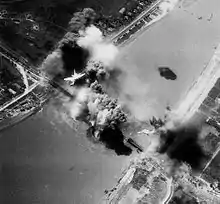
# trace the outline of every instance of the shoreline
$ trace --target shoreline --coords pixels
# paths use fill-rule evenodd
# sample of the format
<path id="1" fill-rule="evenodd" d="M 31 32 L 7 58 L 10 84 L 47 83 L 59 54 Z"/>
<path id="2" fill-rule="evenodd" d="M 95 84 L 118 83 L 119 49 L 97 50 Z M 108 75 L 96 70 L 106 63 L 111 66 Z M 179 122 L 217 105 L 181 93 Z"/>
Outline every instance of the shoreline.
<path id="1" fill-rule="evenodd" d="M 153 19 L 148 23 L 142 27 L 136 32 L 133 34 L 131 34 L 129 38 L 120 44 L 119 43 L 118 47 L 123 48 L 123 47 L 127 47 L 131 46 L 134 41 L 138 38 L 152 26 L 159 21 L 167 17 L 172 10 L 174 10 L 181 2 L 180 0 L 176 0 L 178 1 L 174 4 L 172 9 L 168 11 L 163 10 L 162 13 L 157 15 L 155 19 Z M 158 5 L 156 6 L 160 7 L 160 5 L 168 1 L 166 0 L 161 0 L 162 1 L 158 2 Z M 149 11 L 148 10 L 149 13 L 149 15 L 154 8 L 153 6 Z M 146 12 L 144 16 L 148 14 Z M 143 18 L 138 19 L 140 20 Z M 160 9 L 162 10 L 161 8 Z"/>
<path id="2" fill-rule="evenodd" d="M 8 119 L 4 119 L 1 123 L 0 121 L 0 132 L 1 132 L 7 129 L 7 128 L 15 126 L 20 123 L 27 119 L 36 114 L 43 109 L 43 106 L 47 103 L 48 103 L 51 97 L 48 97 L 43 100 L 42 104 L 41 104 L 33 109 L 34 110 L 27 111 L 29 112 L 22 114 L 24 115 L 19 115 L 18 113 L 18 115 Z"/>
<path id="3" fill-rule="evenodd" d="M 171 114 L 172 115 L 179 117 L 184 121 L 190 119 L 197 110 L 202 103 L 206 97 L 208 93 L 214 85 L 220 76 L 220 44 L 219 44 L 207 65 L 202 71 L 199 76 L 193 83 L 185 93 L 182 98 L 185 98 L 182 100 L 180 100 L 180 102 Z"/>
<path id="4" fill-rule="evenodd" d="M 119 29 L 119 31 L 115 34 L 111 35 L 108 37 L 110 41 L 115 41 L 115 39 L 116 39 L 123 33 L 127 30 L 134 24 L 140 20 L 141 20 L 143 16 L 147 15 L 154 7 L 164 1 L 165 0 L 156 0 L 151 7 L 147 8 L 146 10 L 141 12 L 131 23 L 128 23 L 130 24 L 124 27 L 125 28 Z"/>

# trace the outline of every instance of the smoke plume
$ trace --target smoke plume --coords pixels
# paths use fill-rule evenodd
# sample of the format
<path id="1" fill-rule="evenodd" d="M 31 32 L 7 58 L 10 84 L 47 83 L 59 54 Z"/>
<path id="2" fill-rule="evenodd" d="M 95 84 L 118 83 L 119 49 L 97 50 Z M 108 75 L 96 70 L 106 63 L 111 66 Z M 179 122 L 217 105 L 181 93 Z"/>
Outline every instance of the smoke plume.
<path id="1" fill-rule="evenodd" d="M 90 96 L 91 92 L 88 88 L 82 87 L 84 88 L 76 89 L 75 93 L 75 98 L 72 100 L 66 103 L 65 106 L 69 113 L 71 118 L 74 120 L 81 118 L 82 120 L 86 120 L 86 117 L 88 113 L 87 104 L 87 102 Z"/>
<path id="2" fill-rule="evenodd" d="M 174 9 L 175 6 L 178 2 L 178 0 L 165 0 L 167 1 L 163 1 L 159 6 L 161 10 L 162 10 L 164 15 L 170 11 Z"/>
<path id="3" fill-rule="evenodd" d="M 62 55 L 61 51 L 57 49 L 47 56 L 47 57 L 44 61 L 42 65 L 42 71 L 43 71 L 52 79 L 56 78 L 55 77 L 63 75 L 64 71 L 63 67 L 64 67 L 62 59 Z"/>
<path id="4" fill-rule="evenodd" d="M 89 51 L 79 46 L 78 45 L 75 41 L 73 45 L 67 44 L 63 44 L 62 48 L 61 46 L 62 56 L 62 60 L 64 64 L 65 77 L 66 77 L 70 76 L 73 72 L 73 70 L 80 72 L 84 70 L 90 56 Z"/>
<path id="5" fill-rule="evenodd" d="M 124 112 L 122 111 L 121 107 L 117 102 L 117 100 L 111 98 L 106 94 L 102 94 L 96 93 L 89 88 L 86 87 L 75 90 L 75 94 L 76 96 L 72 101 L 68 102 L 67 109 L 71 110 L 70 111 L 70 116 L 74 119 L 80 117 L 83 121 L 87 120 L 88 123 L 92 123 L 101 128 L 106 126 L 117 125 L 126 121 L 126 116 Z M 81 118 L 84 114 L 87 110 L 87 113 L 86 118 Z"/>
<path id="6" fill-rule="evenodd" d="M 116 69 L 113 70 L 109 72 L 109 79 L 107 79 L 105 83 L 107 91 L 107 92 L 119 98 L 120 103 L 124 105 L 126 108 L 136 119 L 140 121 L 144 121 L 148 120 L 153 116 L 156 114 L 154 109 L 153 106 L 158 103 L 157 102 L 153 97 L 150 97 L 149 92 L 150 92 L 150 88 L 149 84 L 145 81 L 141 80 L 137 75 L 135 67 L 130 68 L 130 67 L 123 64 L 118 64 L 116 68 Z"/>
<path id="7" fill-rule="evenodd" d="M 100 137 L 100 141 L 104 143 L 107 148 L 114 150 L 117 155 L 130 155 L 132 153 L 132 149 L 124 144 L 124 138 L 125 138 L 121 130 L 117 127 L 113 128 L 111 127 L 107 127 L 101 132 Z"/>
<path id="8" fill-rule="evenodd" d="M 140 121 L 145 121 L 151 117 L 154 113 L 152 112 L 154 111 L 152 107 L 154 101 L 148 97 L 149 90 L 149 86 L 146 84 L 142 82 L 134 75 L 133 76 L 129 74 L 123 73 L 125 74 L 120 76 L 121 81 L 120 79 L 121 92 L 119 93 L 119 97 L 121 101 L 128 109 L 135 118 Z"/>
<path id="9" fill-rule="evenodd" d="M 115 151 L 117 155 L 129 155 L 132 150 L 128 147 L 124 145 L 124 135 L 120 129 L 122 123 L 126 122 L 127 118 L 125 113 L 117 100 L 108 96 L 100 83 L 107 79 L 111 81 L 114 71 L 114 62 L 118 54 L 118 50 L 112 43 L 108 43 L 103 37 L 102 32 L 92 24 L 96 15 L 92 9 L 85 9 L 81 12 L 75 13 L 69 24 L 69 31 L 57 45 L 57 49 L 46 58 L 42 66 L 42 70 L 54 81 L 60 83 L 62 91 L 66 95 L 71 96 L 69 100 L 60 99 L 63 108 L 71 119 L 85 122 L 89 127 L 88 134 L 95 140 L 105 144 L 106 147 Z M 67 78 L 72 83 L 68 86 L 63 81 Z"/>
<path id="10" fill-rule="evenodd" d="M 111 71 L 114 67 L 113 65 L 119 51 L 112 43 L 107 43 L 104 39 L 102 33 L 98 28 L 92 25 L 88 27 L 83 31 L 80 31 L 80 36 L 77 38 L 74 33 L 69 32 L 65 35 L 63 39 L 58 43 L 58 48 L 46 58 L 43 64 L 43 69 L 51 79 L 57 79 L 61 84 L 63 78 L 71 76 L 74 70 L 78 73 L 86 70 L 86 66 L 88 68 L 92 66 L 87 66 L 88 64 L 92 64 L 93 67 L 97 64 L 102 64 L 102 67 L 97 67 L 100 75 L 107 70 Z M 98 63 L 89 63 L 89 59 L 91 61 L 97 62 Z"/>
<path id="11" fill-rule="evenodd" d="M 42 64 L 42 68 L 41 69 L 50 79 L 55 80 L 60 83 L 62 84 L 65 77 L 69 77 L 74 71 L 81 72 L 85 69 L 86 65 L 88 62 L 90 55 L 89 51 L 79 46 L 76 41 L 76 36 L 72 33 L 68 32 L 58 44 L 58 47 L 50 54 L 47 57 Z"/>
<path id="12" fill-rule="evenodd" d="M 197 171 L 201 169 L 203 162 L 206 158 L 206 156 L 202 148 L 199 143 L 200 132 L 199 128 L 193 125 L 189 125 L 186 125 L 169 129 L 163 130 L 160 135 L 160 146 L 158 150 L 158 152 L 162 154 L 166 153 L 170 159 L 175 163 L 174 168 L 176 164 L 188 163 L 187 164 L 193 169 L 191 170 Z"/>
<path id="13" fill-rule="evenodd" d="M 70 117 L 74 120 L 79 120 L 84 122 L 89 125 L 88 133 L 88 137 L 93 138 L 93 139 L 102 143 L 109 149 L 111 149 L 115 151 L 117 155 L 122 155 L 122 154 L 126 155 L 130 154 L 132 150 L 128 147 L 124 145 L 124 136 L 120 128 L 120 124 L 126 122 L 126 115 L 122 110 L 120 105 L 118 104 L 116 99 L 111 98 L 106 94 L 102 94 L 94 92 L 91 88 L 85 87 L 80 88 L 76 88 L 74 95 L 75 95 L 74 99 L 69 101 L 64 104 Z"/>
<path id="14" fill-rule="evenodd" d="M 79 46 L 90 51 L 92 60 L 99 61 L 101 61 L 104 65 L 109 67 L 114 61 L 118 53 L 118 49 L 112 43 L 108 43 L 104 40 L 102 32 L 96 27 L 94 25 L 90 25 L 92 26 L 87 27 L 84 32 L 82 31 L 80 36 L 77 42 Z"/>

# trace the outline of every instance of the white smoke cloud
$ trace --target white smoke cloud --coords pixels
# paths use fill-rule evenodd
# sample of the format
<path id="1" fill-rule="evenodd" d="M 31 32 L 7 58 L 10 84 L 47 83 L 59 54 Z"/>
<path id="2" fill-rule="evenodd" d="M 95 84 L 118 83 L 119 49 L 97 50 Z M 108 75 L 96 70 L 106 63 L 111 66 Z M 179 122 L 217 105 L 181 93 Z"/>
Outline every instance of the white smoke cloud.
<path id="1" fill-rule="evenodd" d="M 72 119 L 76 120 L 76 118 L 80 116 L 85 109 L 86 108 L 86 104 L 88 100 L 89 96 L 91 92 L 90 89 L 86 88 L 82 88 L 77 90 L 75 99 L 74 100 L 67 103 L 65 105 L 68 111 L 70 116 Z"/>
<path id="2" fill-rule="evenodd" d="M 98 110 L 98 106 L 97 108 L 99 102 L 98 98 L 95 100 L 90 100 L 88 103 L 88 108 L 92 115 L 93 113 L 93 115 L 97 114 Z"/>
<path id="3" fill-rule="evenodd" d="M 97 124 L 102 125 L 104 125 L 105 124 L 107 119 L 110 115 L 111 114 L 109 110 L 105 109 L 103 110 L 98 112 L 97 119 Z"/>
<path id="4" fill-rule="evenodd" d="M 151 88 L 148 83 L 142 80 L 134 73 L 136 68 L 135 69 L 135 66 L 133 70 L 129 70 L 123 67 L 124 71 L 118 78 L 120 89 L 119 98 L 121 103 L 127 107 L 130 112 L 137 120 L 141 121 L 145 121 L 151 118 L 156 114 L 155 108 L 154 108 L 157 103 L 157 101 L 149 95 L 150 90 L 149 89 Z"/>
<path id="5" fill-rule="evenodd" d="M 64 66 L 62 58 L 62 54 L 60 50 L 56 50 L 49 54 L 43 62 L 41 66 L 41 70 L 47 75 L 52 78 L 58 74 L 62 74 L 64 72 L 63 68 Z"/>
<path id="6" fill-rule="evenodd" d="M 101 61 L 105 66 L 109 66 L 113 63 L 115 59 L 118 54 L 118 50 L 117 47 L 110 43 L 107 43 L 104 39 L 102 33 L 98 28 L 93 25 L 91 26 L 86 28 L 85 32 L 81 32 L 81 37 L 79 37 L 78 42 L 77 40 L 78 45 L 84 48 L 89 50 L 91 52 L 91 56 L 92 60 L 94 60 Z"/>
<path id="7" fill-rule="evenodd" d="M 66 109 L 68 110 L 70 117 L 75 121 L 78 117 L 82 119 L 86 119 L 87 123 L 88 121 L 92 124 L 95 125 L 101 125 L 99 126 L 105 125 L 108 118 L 110 117 L 112 112 L 110 110 L 106 109 L 103 110 L 99 108 L 99 104 L 101 103 L 100 98 L 100 94 L 95 94 L 97 93 L 92 92 L 92 90 L 88 88 L 81 88 L 76 91 L 75 95 L 76 97 L 71 101 L 66 103 Z M 86 112 L 84 111 L 89 111 L 84 115 L 82 115 Z"/>
<path id="8" fill-rule="evenodd" d="M 175 6 L 178 2 L 178 0 L 165 0 L 167 1 L 163 1 L 159 6 L 159 7 L 163 12 L 165 14 L 170 11 L 174 9 Z"/>

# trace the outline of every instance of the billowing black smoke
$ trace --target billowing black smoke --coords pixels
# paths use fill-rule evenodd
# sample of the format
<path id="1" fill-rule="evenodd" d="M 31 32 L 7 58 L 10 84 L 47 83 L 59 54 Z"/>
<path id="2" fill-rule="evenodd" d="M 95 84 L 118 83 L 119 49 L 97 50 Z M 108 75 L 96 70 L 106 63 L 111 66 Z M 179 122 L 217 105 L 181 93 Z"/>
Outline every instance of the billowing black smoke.
<path id="1" fill-rule="evenodd" d="M 83 11 L 75 13 L 71 19 L 69 23 L 68 31 L 63 38 L 59 41 L 57 45 L 57 49 L 52 52 L 45 60 L 43 64 L 42 69 L 48 76 L 50 79 L 55 80 L 61 84 L 64 78 L 73 75 L 74 70 L 78 73 L 83 71 L 85 68 L 90 56 L 90 50 L 82 46 L 79 46 L 78 40 L 80 36 L 80 32 L 83 33 L 87 27 L 91 25 L 95 19 L 95 14 L 94 10 L 86 7 Z"/>
<path id="2" fill-rule="evenodd" d="M 78 72 L 82 72 L 84 68 L 85 68 L 89 58 L 89 51 L 84 49 L 79 46 L 78 46 L 76 42 L 74 42 L 73 45 L 67 44 L 62 44 L 64 45 L 60 48 L 62 52 L 63 69 L 65 70 L 65 74 L 64 77 L 70 76 L 73 72 L 74 69 L 78 74 Z"/>
<path id="3" fill-rule="evenodd" d="M 104 145 L 105 143 L 106 148 L 114 150 L 117 155 L 129 155 L 132 153 L 132 149 L 124 144 L 124 139 L 125 139 L 123 134 L 121 130 L 117 127 L 106 127 L 100 134 L 100 140 Z"/>
<path id="4" fill-rule="evenodd" d="M 197 171 L 201 169 L 202 167 L 203 162 L 206 157 L 206 156 L 199 143 L 199 137 L 200 131 L 195 127 L 182 127 L 180 128 L 166 131 L 161 133 L 160 137 L 161 141 L 161 145 L 158 151 L 160 153 L 166 153 L 170 158 L 171 159 L 177 161 L 181 163 L 186 163 L 190 165 L 192 169 L 192 170 Z"/>
<path id="5" fill-rule="evenodd" d="M 49 77 L 62 85 L 64 81 L 68 81 L 70 86 L 64 85 L 74 96 L 70 101 L 63 102 L 69 116 L 75 120 L 83 121 L 89 126 L 88 135 L 92 141 L 105 144 L 106 148 L 115 151 L 117 155 L 130 155 L 132 150 L 124 144 L 124 135 L 120 129 L 121 125 L 127 121 L 127 116 L 117 99 L 111 98 L 107 93 L 108 82 L 116 85 L 116 89 L 118 89 L 118 77 L 122 72 L 118 69 L 114 69 L 114 61 L 119 50 L 111 43 L 105 41 L 101 31 L 93 25 L 90 25 L 95 15 L 91 9 L 84 10 L 75 14 L 74 15 L 69 24 L 69 30 L 60 42 L 59 42 L 55 51 L 49 55 L 43 64 L 44 69 Z"/>
<path id="6" fill-rule="evenodd" d="M 79 46 L 76 41 L 76 40 L 73 35 L 68 33 L 60 43 L 59 41 L 58 48 L 49 55 L 47 57 L 44 61 L 42 65 L 42 69 L 50 79 L 54 80 L 60 83 L 63 83 L 63 79 L 70 76 L 74 73 L 74 70 L 78 73 L 82 72 L 85 68 L 88 62 L 90 55 L 89 51 Z"/>

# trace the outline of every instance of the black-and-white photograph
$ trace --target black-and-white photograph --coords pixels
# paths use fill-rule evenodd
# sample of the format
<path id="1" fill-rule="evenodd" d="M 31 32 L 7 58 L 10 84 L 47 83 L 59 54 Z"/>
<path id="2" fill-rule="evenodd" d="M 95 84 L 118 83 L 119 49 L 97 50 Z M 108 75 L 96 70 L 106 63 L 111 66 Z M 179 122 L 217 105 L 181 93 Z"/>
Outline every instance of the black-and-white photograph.
<path id="1" fill-rule="evenodd" d="M 220 0 L 0 0 L 0 204 L 220 204 Z"/>

